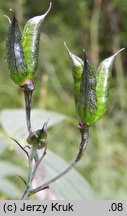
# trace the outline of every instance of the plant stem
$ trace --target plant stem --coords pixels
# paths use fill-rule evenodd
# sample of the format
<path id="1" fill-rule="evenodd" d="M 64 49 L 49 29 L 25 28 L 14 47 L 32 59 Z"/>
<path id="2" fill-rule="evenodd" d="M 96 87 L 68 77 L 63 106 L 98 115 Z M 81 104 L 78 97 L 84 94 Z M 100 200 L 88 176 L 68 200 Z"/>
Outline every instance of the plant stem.
<path id="1" fill-rule="evenodd" d="M 33 160 L 35 156 L 36 152 L 36 149 L 33 147 L 32 147 L 29 159 L 29 167 L 28 176 L 27 185 L 24 193 L 21 199 L 22 200 L 27 200 L 28 199 L 29 191 L 31 187 L 32 181 L 33 177 L 32 179 L 33 167 Z"/>
<path id="2" fill-rule="evenodd" d="M 42 155 L 38 160 L 37 162 L 36 160 L 35 166 L 32 173 L 32 180 L 33 180 L 36 174 L 38 168 L 42 160 L 46 154 L 47 146 L 44 148 L 44 151 Z"/>
<path id="3" fill-rule="evenodd" d="M 31 115 L 30 117 L 31 111 L 31 106 L 32 92 L 28 92 L 28 93 L 24 91 L 24 93 L 26 108 L 25 106 L 26 112 L 26 120 L 27 124 L 28 132 L 31 133 L 31 120 L 30 122 Z"/>
<path id="4" fill-rule="evenodd" d="M 32 82 L 33 81 L 29 79 L 28 78 L 22 86 L 20 86 L 24 93 L 25 103 L 26 119 L 27 127 L 29 135 L 31 132 L 32 134 L 31 123 L 31 108 L 32 94 L 34 90 L 34 86 Z M 33 163 L 33 159 L 36 158 L 37 158 L 37 152 L 35 147 L 33 146 L 32 145 L 31 151 L 28 158 L 29 160 L 29 167 L 28 176 L 27 185 L 23 195 L 21 199 L 23 200 L 28 199 L 29 190 L 30 190 L 32 182 Z"/>
<path id="5" fill-rule="evenodd" d="M 46 153 L 46 148 L 48 147 L 45 148 L 43 153 L 39 160 L 37 153 L 37 148 L 36 150 L 35 146 L 32 146 L 31 151 L 28 158 L 29 160 L 29 167 L 27 184 L 26 188 L 22 197 L 21 200 L 26 200 L 28 199 L 30 195 L 34 194 L 49 187 L 49 185 L 62 177 L 72 169 L 82 157 L 86 148 L 88 141 L 88 133 L 89 127 L 81 122 L 79 122 L 79 127 L 81 135 L 81 140 L 78 153 L 75 159 L 67 168 L 50 180 L 45 183 L 34 189 L 31 189 L 32 182 L 34 178 L 41 161 L 45 155 Z M 26 119 L 29 136 L 32 132 L 31 125 L 31 106 L 32 94 L 34 90 L 34 86 L 31 80 L 27 80 L 21 87 L 24 93 L 25 101 Z M 35 165 L 33 169 L 33 166 L 33 159 L 35 159 Z"/>
<path id="6" fill-rule="evenodd" d="M 28 196 L 32 196 L 31 195 L 36 193 L 49 187 L 49 185 L 62 177 L 67 173 L 76 165 L 79 160 L 80 162 L 80 160 L 84 153 L 85 152 L 88 141 L 88 134 L 89 128 L 88 126 L 84 126 L 80 128 L 81 138 L 81 140 L 78 153 L 74 161 L 64 170 L 53 178 L 45 183 L 34 189 L 30 190 L 29 189 L 29 193 Z"/>
<path id="7" fill-rule="evenodd" d="M 34 90 L 34 86 L 32 82 L 33 81 L 29 79 L 21 86 L 20 86 L 24 93 L 25 100 L 25 104 L 26 118 L 27 126 L 29 134 L 32 132 L 31 127 L 31 108 L 32 94 Z"/>

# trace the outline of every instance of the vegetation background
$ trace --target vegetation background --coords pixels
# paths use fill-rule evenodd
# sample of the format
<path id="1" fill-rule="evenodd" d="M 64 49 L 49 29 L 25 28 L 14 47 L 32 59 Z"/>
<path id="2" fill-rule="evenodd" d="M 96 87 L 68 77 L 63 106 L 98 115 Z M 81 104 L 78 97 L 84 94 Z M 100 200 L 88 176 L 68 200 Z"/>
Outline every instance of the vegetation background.
<path id="1" fill-rule="evenodd" d="M 33 107 L 42 109 L 50 110 L 64 114 L 70 117 L 70 121 L 65 121 L 55 126 L 49 130 L 49 148 L 67 161 L 70 162 L 74 156 L 79 144 L 80 137 L 77 128 L 76 114 L 73 96 L 73 82 L 71 64 L 63 44 L 64 40 L 73 53 L 74 53 L 82 58 L 83 54 L 82 50 L 85 49 L 89 60 L 97 67 L 99 62 L 124 46 L 127 50 L 127 0 L 52 0 L 52 8 L 48 16 L 42 24 L 42 29 L 40 47 L 39 66 L 35 78 L 35 86 L 36 90 L 33 96 Z M 127 141 L 126 143 L 127 134 L 127 54 L 126 50 L 117 56 L 114 64 L 112 84 L 110 94 L 110 100 L 107 114 L 95 126 L 90 128 L 90 136 L 87 151 L 85 155 L 76 168 L 89 183 L 99 198 L 100 199 L 127 199 Z M 15 10 L 17 18 L 22 29 L 28 19 L 34 16 L 42 14 L 47 10 L 50 0 L 33 0 L 1 0 L 0 3 L 0 109 L 12 109 L 24 107 L 24 102 L 22 93 L 10 79 L 9 72 L 6 60 L 6 51 L 5 47 L 6 39 L 6 35 L 8 28 L 8 22 L 3 16 L 4 14 L 11 16 L 9 8 Z M 8 149 L 0 154 L 1 161 L 11 160 L 14 163 L 23 163 L 16 156 L 10 146 Z M 0 195 L 1 199 L 11 198 L 1 191 Z M 1 135 L 4 133 L 1 125 Z M 13 177 L 12 181 L 18 182 Z M 10 153 L 13 157 L 9 158 Z"/>

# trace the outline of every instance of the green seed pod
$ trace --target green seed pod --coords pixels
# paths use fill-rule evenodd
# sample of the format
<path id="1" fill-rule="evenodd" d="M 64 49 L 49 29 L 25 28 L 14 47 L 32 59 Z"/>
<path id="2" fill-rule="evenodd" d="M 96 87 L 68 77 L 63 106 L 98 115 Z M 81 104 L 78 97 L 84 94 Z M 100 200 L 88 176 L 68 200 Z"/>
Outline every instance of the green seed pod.
<path id="1" fill-rule="evenodd" d="M 105 113 L 107 109 L 108 102 L 109 96 L 109 92 L 111 77 L 111 72 L 114 59 L 117 54 L 123 50 L 123 49 L 119 50 L 118 52 L 101 62 L 97 70 L 96 70 L 90 65 L 86 59 L 86 55 L 85 57 L 84 64 L 83 62 L 80 58 L 71 53 L 70 51 L 65 44 L 65 45 L 70 57 L 73 64 L 74 89 L 75 101 L 78 115 L 80 123 L 82 122 L 85 125 L 91 126 L 92 125 L 102 118 Z"/>
<path id="2" fill-rule="evenodd" d="M 24 56 L 23 51 L 21 40 L 21 33 L 19 28 L 18 23 L 15 17 L 14 13 L 13 12 L 13 17 L 11 22 L 9 28 L 7 36 L 6 44 L 7 50 L 7 60 L 10 71 L 10 76 L 11 78 L 15 83 L 20 85 L 21 84 L 25 81 L 28 75 L 27 72 L 27 67 Z"/>
<path id="3" fill-rule="evenodd" d="M 46 13 L 42 15 L 34 17 L 29 20 L 28 21 L 25 26 L 22 35 L 22 41 L 25 58 L 27 63 L 29 78 L 31 78 L 36 70 L 37 68 L 38 63 L 39 49 L 39 45 L 41 29 L 41 25 L 43 21 L 48 14 L 51 8 L 51 4 L 52 6 L 51 2 L 50 5 Z"/>
<path id="4" fill-rule="evenodd" d="M 97 121 L 102 118 L 105 113 L 107 109 L 109 97 L 109 91 L 111 83 L 112 72 L 112 68 L 114 60 L 117 54 L 121 52 L 124 48 L 120 50 L 113 55 L 107 58 L 101 62 L 97 70 L 96 77 L 96 81 L 97 83 L 96 88 L 97 104 L 96 103 L 97 108 L 95 117 L 93 123 Z"/>
<path id="5" fill-rule="evenodd" d="M 96 86 L 96 78 L 95 69 L 89 65 L 88 61 L 86 60 L 86 56 L 84 52 L 85 57 L 84 62 L 84 67 L 81 78 L 80 85 L 80 90 L 78 104 L 77 106 L 79 118 L 87 125 L 90 125 L 94 118 L 95 118 L 97 106 Z"/>
<path id="6" fill-rule="evenodd" d="M 83 70 L 84 64 L 83 60 L 72 53 L 67 46 L 65 42 L 64 43 L 64 44 L 66 48 L 69 55 L 70 59 L 72 63 L 73 71 L 74 87 L 74 95 L 76 107 L 77 108 L 78 101 L 79 99 L 80 87 L 81 77 Z"/>

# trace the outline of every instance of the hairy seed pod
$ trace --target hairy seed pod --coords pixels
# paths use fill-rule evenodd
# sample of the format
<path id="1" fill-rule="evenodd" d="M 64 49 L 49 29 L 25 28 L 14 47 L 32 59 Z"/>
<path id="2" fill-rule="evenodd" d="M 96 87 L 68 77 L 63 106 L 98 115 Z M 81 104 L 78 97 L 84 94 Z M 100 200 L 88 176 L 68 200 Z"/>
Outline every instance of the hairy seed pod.
<path id="1" fill-rule="evenodd" d="M 15 17 L 14 13 L 13 12 L 13 17 L 11 22 L 9 28 L 7 36 L 6 44 L 7 50 L 7 60 L 10 71 L 10 76 L 11 78 L 15 83 L 20 85 L 21 84 L 25 81 L 28 75 L 27 72 L 27 67 L 26 62 L 24 56 L 23 49 L 21 41 L 21 33 L 19 28 L 18 23 Z"/>
<path id="2" fill-rule="evenodd" d="M 43 21 L 48 14 L 51 8 L 51 4 L 52 6 L 51 2 L 50 5 L 46 13 L 42 15 L 34 17 L 29 20 L 28 21 L 24 27 L 24 29 L 22 35 L 22 41 L 24 52 L 25 58 L 27 63 L 28 69 L 29 78 L 31 78 L 36 70 L 37 68 L 38 63 L 39 49 L 39 45 L 41 29 L 41 25 Z"/>

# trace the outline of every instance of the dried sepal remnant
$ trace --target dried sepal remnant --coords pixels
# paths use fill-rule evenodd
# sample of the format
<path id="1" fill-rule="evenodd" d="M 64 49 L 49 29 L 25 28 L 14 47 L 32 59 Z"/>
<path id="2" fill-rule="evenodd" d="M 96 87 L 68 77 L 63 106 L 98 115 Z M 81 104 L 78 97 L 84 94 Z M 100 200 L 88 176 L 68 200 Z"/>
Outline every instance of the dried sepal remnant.
<path id="1" fill-rule="evenodd" d="M 10 23 L 9 29 L 8 31 L 6 43 L 7 49 L 7 58 L 8 64 L 10 71 L 10 76 L 11 78 L 15 83 L 20 85 L 21 84 L 24 82 L 28 75 L 27 70 L 27 65 L 24 56 L 22 44 L 21 39 L 21 32 L 19 28 L 18 23 L 15 17 L 15 14 L 13 13 L 12 21 Z"/>
<path id="2" fill-rule="evenodd" d="M 47 144 L 47 134 L 45 126 L 46 125 L 48 124 L 44 124 L 42 128 L 43 129 L 39 129 L 30 133 L 27 139 L 28 144 L 32 145 L 33 146 L 35 147 L 33 148 L 39 149 L 37 150 L 44 148 Z"/>
<path id="3" fill-rule="evenodd" d="M 83 60 L 71 53 L 65 43 L 65 45 L 67 50 L 70 58 L 73 65 L 74 90 L 74 94 L 75 98 L 76 108 L 79 120 L 81 122 L 85 125 L 91 126 L 92 125 L 102 118 L 105 113 L 107 109 L 109 96 L 109 92 L 111 81 L 111 76 L 112 66 L 116 55 L 124 49 L 119 50 L 118 52 L 101 62 L 98 68 L 94 69 L 89 63 L 85 55 L 84 64 L 83 62 L 82 64 Z"/>
<path id="4" fill-rule="evenodd" d="M 41 25 L 45 18 L 48 14 L 51 8 L 51 4 L 52 6 L 51 2 L 50 5 L 46 13 L 42 15 L 33 17 L 34 18 L 29 19 L 25 26 L 22 35 L 22 41 L 24 52 L 24 53 L 28 68 L 28 73 L 30 78 L 32 77 L 34 73 L 37 69 L 38 63 L 39 49 L 39 45 L 41 29 Z"/>

